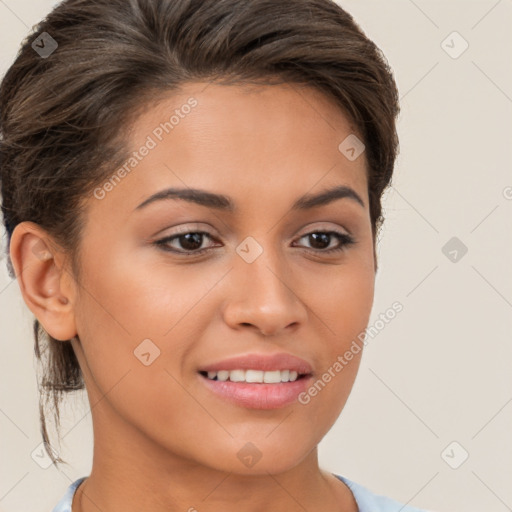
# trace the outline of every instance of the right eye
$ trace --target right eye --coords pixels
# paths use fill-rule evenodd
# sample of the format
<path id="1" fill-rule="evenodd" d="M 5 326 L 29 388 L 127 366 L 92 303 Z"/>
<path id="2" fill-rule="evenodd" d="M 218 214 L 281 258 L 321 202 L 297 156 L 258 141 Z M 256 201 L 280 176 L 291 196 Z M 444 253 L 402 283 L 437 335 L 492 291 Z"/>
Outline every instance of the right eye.
<path id="1" fill-rule="evenodd" d="M 211 239 L 214 239 L 209 233 L 200 231 L 189 231 L 165 237 L 154 242 L 154 244 L 163 250 L 187 256 L 188 255 L 193 255 L 202 254 L 208 250 L 208 248 L 201 248 L 205 236 Z M 176 242 L 181 245 L 182 251 L 172 247 L 172 242 Z"/>

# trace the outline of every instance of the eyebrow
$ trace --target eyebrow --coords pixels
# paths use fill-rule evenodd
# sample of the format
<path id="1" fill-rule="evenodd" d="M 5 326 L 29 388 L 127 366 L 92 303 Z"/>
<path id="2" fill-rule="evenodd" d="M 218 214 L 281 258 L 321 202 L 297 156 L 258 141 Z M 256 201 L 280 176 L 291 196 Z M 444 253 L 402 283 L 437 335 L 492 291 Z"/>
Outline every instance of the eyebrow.
<path id="1" fill-rule="evenodd" d="M 194 203 L 202 206 L 232 213 L 236 213 L 237 209 L 233 200 L 228 196 L 221 194 L 212 193 L 204 190 L 188 188 L 184 189 L 178 188 L 167 188 L 152 195 L 136 207 L 135 210 L 140 210 L 152 203 L 162 200 L 182 200 Z M 306 194 L 297 199 L 292 206 L 292 211 L 302 211 L 326 205 L 336 200 L 347 198 L 353 200 L 365 208 L 364 202 L 354 189 L 348 186 L 338 186 L 333 188 L 327 189 L 315 194 Z"/>

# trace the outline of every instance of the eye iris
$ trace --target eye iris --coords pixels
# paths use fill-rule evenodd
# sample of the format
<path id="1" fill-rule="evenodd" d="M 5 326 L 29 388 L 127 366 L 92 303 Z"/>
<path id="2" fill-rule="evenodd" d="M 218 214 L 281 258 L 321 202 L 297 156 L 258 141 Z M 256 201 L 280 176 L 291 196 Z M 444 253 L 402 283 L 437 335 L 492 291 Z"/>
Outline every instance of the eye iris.
<path id="1" fill-rule="evenodd" d="M 197 249 L 201 247 L 202 237 L 203 235 L 199 233 L 190 233 L 179 236 L 179 238 L 181 247 L 186 250 L 192 250 Z M 185 243 L 182 241 L 185 240 Z"/>
<path id="2" fill-rule="evenodd" d="M 316 249 L 322 249 L 329 246 L 330 238 L 330 234 L 326 233 L 314 233 L 309 235 L 310 239 L 312 239 L 313 240 L 312 247 Z M 320 241 L 320 246 L 317 246 L 319 241 Z M 325 243 L 325 246 L 322 245 Z"/>

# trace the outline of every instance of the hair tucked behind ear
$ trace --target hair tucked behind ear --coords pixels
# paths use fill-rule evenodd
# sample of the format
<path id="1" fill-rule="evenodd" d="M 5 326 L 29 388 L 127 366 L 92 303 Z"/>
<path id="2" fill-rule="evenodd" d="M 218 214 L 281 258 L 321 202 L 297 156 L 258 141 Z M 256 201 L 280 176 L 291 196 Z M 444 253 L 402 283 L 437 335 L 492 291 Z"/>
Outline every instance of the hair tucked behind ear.
<path id="1" fill-rule="evenodd" d="M 381 196 L 391 180 L 398 147 L 395 120 L 399 112 L 398 93 L 391 70 L 380 50 L 368 39 L 349 14 L 332 0 L 290 0 L 283 2 L 272 0 L 65 0 L 34 28 L 23 42 L 16 58 L 0 84 L 0 172 L 3 218 L 9 241 L 16 225 L 27 220 L 39 224 L 70 255 L 75 279 L 80 280 L 80 238 L 85 216 L 84 201 L 129 155 L 124 135 L 142 108 L 160 97 L 177 92 L 190 81 L 215 81 L 219 83 L 284 83 L 309 84 L 333 99 L 353 123 L 366 146 L 369 199 L 374 241 L 382 223 Z M 59 428 L 59 402 L 65 392 L 84 388 L 81 371 L 70 342 L 55 340 L 34 320 L 35 353 L 43 368 L 40 384 L 40 410 L 42 439 L 49 444 L 45 414 L 48 405 L 53 405 L 56 423 Z M 37 37 L 45 37 L 46 44 L 31 46 Z M 54 463 L 63 461 L 46 448 Z M 49 35 L 59 45 L 51 52 Z M 35 48 L 46 47 L 48 54 L 42 55 Z M 12 262 L 8 260 L 9 273 L 14 277 Z"/>

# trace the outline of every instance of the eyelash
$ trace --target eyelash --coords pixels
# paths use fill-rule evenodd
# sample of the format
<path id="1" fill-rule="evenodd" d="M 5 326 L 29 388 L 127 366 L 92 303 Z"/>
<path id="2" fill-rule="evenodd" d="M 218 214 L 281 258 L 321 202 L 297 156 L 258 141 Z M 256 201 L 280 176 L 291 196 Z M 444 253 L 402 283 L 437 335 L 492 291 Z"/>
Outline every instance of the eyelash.
<path id="1" fill-rule="evenodd" d="M 165 251 L 177 254 L 181 256 L 191 257 L 203 254 L 212 248 L 206 248 L 194 251 L 179 251 L 168 247 L 168 243 L 174 240 L 189 234 L 194 234 L 205 235 L 212 240 L 216 240 L 208 232 L 200 231 L 188 231 L 177 234 L 155 241 L 154 245 Z M 336 231 L 320 230 L 316 230 L 305 234 L 300 237 L 299 240 L 312 234 L 326 234 L 335 235 L 340 242 L 340 246 L 326 250 L 318 249 L 311 249 L 312 253 L 329 254 L 336 253 L 344 250 L 351 245 L 356 243 L 356 241 L 352 236 L 345 233 L 341 233 Z"/>

